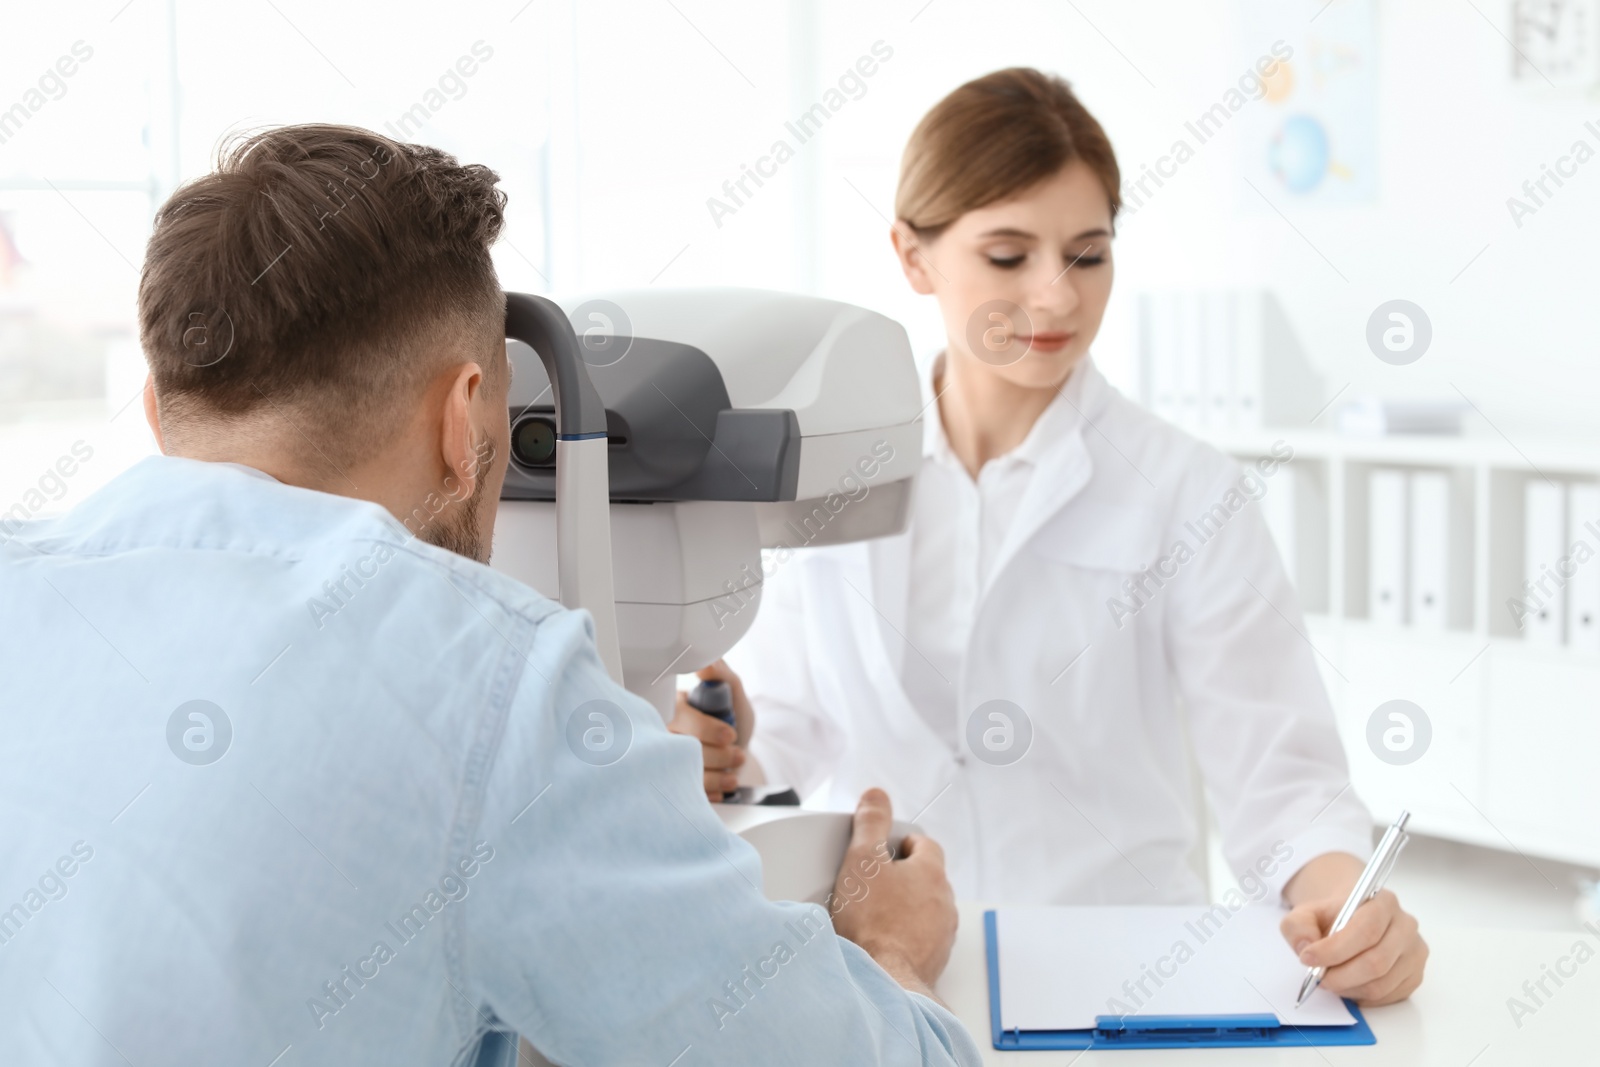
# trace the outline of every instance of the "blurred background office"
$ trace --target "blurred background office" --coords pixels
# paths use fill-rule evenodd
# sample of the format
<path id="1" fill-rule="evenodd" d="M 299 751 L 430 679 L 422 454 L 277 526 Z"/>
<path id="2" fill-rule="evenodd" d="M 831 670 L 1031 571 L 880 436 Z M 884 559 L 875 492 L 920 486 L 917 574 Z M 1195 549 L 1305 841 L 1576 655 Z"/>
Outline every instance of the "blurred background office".
<path id="1" fill-rule="evenodd" d="M 511 203 L 497 262 L 505 287 L 540 292 L 643 286 L 745 285 L 808 292 L 875 308 L 904 322 L 919 356 L 931 356 L 944 335 L 933 305 L 908 291 L 887 246 L 899 152 L 918 117 L 961 81 L 1003 66 L 1031 65 L 1066 76 L 1112 136 L 1126 181 L 1116 246 L 1117 286 L 1094 356 L 1116 386 L 1243 460 L 1286 445 L 1295 457 L 1260 499 L 1308 614 L 1304 625 L 1337 707 L 1356 789 L 1382 821 L 1408 805 L 1419 833 L 1394 884 L 1425 922 L 1564 928 L 1600 911 L 1600 774 L 1600 369 L 1593 237 L 1600 223 L 1600 0 L 1074 0 L 1071 4 L 958 0 L 751 5 L 715 0 L 506 0 L 449 7 L 419 0 L 357 5 L 288 0 L 104 0 L 14 12 L 0 46 L 0 500 L 0 522 L 64 511 L 154 448 L 136 399 L 145 374 L 134 325 L 138 268 L 153 212 L 179 182 L 207 171 L 224 136 L 270 123 L 338 121 L 437 146 L 500 172 Z"/>

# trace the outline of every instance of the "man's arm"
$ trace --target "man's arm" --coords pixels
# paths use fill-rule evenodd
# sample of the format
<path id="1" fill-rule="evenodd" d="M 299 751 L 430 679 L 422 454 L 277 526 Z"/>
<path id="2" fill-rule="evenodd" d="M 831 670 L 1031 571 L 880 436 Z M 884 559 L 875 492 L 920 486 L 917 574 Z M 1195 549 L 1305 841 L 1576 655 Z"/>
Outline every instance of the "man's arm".
<path id="1" fill-rule="evenodd" d="M 666 1064 L 693 1047 L 697 1062 L 756 1063 L 977 1064 L 977 1047 L 955 1018 L 930 999 L 908 993 L 860 947 L 835 935 L 826 906 L 765 901 L 758 857 L 748 844 L 728 833 L 705 800 L 698 742 L 668 734 L 654 710 L 606 678 L 584 630 L 583 616 L 562 611 L 542 621 L 517 685 L 487 783 L 478 837 L 495 848 L 463 910 L 465 994 L 519 1030 L 556 1063 Z M 867 895 L 838 913 L 863 942 L 924 987 L 938 976 L 954 929 L 935 931 L 943 950 L 915 936 L 915 920 L 891 921 L 895 899 L 937 895 L 927 883 L 946 885 L 931 841 L 927 852 L 878 873 Z"/>

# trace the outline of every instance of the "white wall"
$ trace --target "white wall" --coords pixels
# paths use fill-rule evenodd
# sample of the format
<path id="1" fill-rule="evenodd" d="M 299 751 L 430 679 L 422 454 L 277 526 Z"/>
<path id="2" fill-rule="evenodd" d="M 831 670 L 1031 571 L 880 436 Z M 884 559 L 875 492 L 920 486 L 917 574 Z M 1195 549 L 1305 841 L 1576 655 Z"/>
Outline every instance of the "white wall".
<path id="1" fill-rule="evenodd" d="M 385 128 L 479 39 L 495 50 L 461 95 L 434 115 L 420 137 L 501 172 L 511 199 L 508 231 L 496 258 L 507 286 L 541 291 L 641 285 L 739 284 L 813 291 L 877 308 L 905 322 L 920 353 L 941 344 L 934 308 L 901 280 L 886 239 L 900 149 L 917 119 L 961 81 L 1006 65 L 1031 64 L 1066 75 L 1106 126 L 1128 173 L 1154 158 L 1272 42 L 1241 40 L 1238 0 L 911 0 L 753 5 L 724 0 L 503 0 L 448 9 L 415 0 L 376 7 L 283 0 L 273 7 L 174 2 L 176 32 L 167 33 L 167 4 L 157 0 L 108 16 L 79 9 L 30 10 L 0 44 L 7 70 L 41 70 L 80 36 L 96 47 L 96 58 L 0 152 L 0 182 L 160 176 L 171 108 L 160 87 L 169 39 L 177 57 L 178 176 L 202 174 L 224 133 L 267 123 L 326 119 Z M 1276 195 L 1289 222 L 1259 204 L 1239 176 L 1235 128 L 1227 128 L 1135 215 L 1124 219 L 1115 249 L 1118 283 L 1097 354 L 1115 382 L 1137 388 L 1128 314 L 1142 287 L 1266 285 L 1278 292 L 1324 380 L 1325 395 L 1305 398 L 1308 415 L 1347 382 L 1347 395 L 1468 397 L 1501 432 L 1537 457 L 1539 439 L 1590 437 L 1600 380 L 1593 356 L 1598 310 L 1588 244 L 1600 230 L 1600 161 L 1589 164 L 1518 230 L 1504 201 L 1568 148 L 1600 110 L 1595 94 L 1511 84 L 1509 46 L 1486 18 L 1508 33 L 1510 1 L 1377 0 L 1379 195 L 1367 206 L 1316 209 Z M 36 266 L 34 295 L 44 313 L 98 335 L 132 327 L 134 278 L 149 218 L 138 191 L 71 192 L 72 206 L 47 188 L 0 193 Z M 784 128 L 878 40 L 894 54 L 824 129 L 718 227 L 705 203 L 787 133 Z M 1434 320 L 1434 349 L 1416 365 L 1395 368 L 1373 359 L 1362 337 L 1371 308 L 1395 296 L 1419 302 Z M 27 454 L 24 468 L 0 459 L 0 499 L 9 500 L 33 475 L 34 459 L 77 437 L 79 426 L 6 428 L 7 454 Z M 1323 0 L 1285 0 L 1274 7 L 1288 37 L 1318 13 Z M 140 450 L 116 444 L 126 463 Z"/>
<path id="2" fill-rule="evenodd" d="M 1593 95 L 1511 83 L 1509 45 L 1473 6 L 1448 0 L 1377 3 L 1379 180 L 1375 203 L 1316 209 L 1271 190 L 1290 223 L 1259 204 L 1239 176 L 1235 129 L 1227 128 L 1120 229 L 1116 250 L 1118 286 L 1099 355 L 1117 381 L 1134 385 L 1127 317 L 1135 290 L 1154 286 L 1265 285 L 1279 293 L 1326 385 L 1326 397 L 1307 399 L 1307 414 L 1348 382 L 1348 394 L 1457 397 L 1456 386 L 1512 441 L 1591 434 L 1600 378 L 1592 357 L 1598 314 L 1589 242 L 1600 229 L 1600 161 L 1586 168 L 1518 230 L 1504 201 L 1583 135 L 1583 122 L 1600 114 Z M 622 60 L 585 78 L 582 111 L 584 286 L 645 282 L 685 244 L 690 247 L 658 284 L 737 283 L 805 288 L 878 308 L 903 320 L 921 351 L 940 344 L 933 309 L 908 293 L 885 239 L 900 149 L 920 114 L 960 81 L 1006 65 L 1033 65 L 1065 75 L 1108 128 L 1127 173 L 1165 152 L 1185 122 L 1213 103 L 1272 40 L 1244 43 L 1232 0 L 1081 0 L 1077 4 L 936 0 L 929 4 L 820 4 L 817 72 L 826 84 L 880 38 L 894 50 L 859 101 L 851 101 L 750 205 L 716 229 L 702 202 L 762 151 L 799 107 L 778 41 L 786 20 L 775 10 L 754 19 L 738 6 L 689 1 L 678 5 L 753 82 L 753 89 L 671 10 L 643 4 L 633 31 L 584 36 L 583 54 Z M 1409 368 L 1380 364 L 1364 346 L 1365 320 L 1376 305 L 1395 296 L 1416 301 L 1431 315 L 1436 335 L 1431 353 Z M 1322 0 L 1279 4 L 1285 38 L 1318 12 Z M 819 214 L 817 268 L 804 255 L 810 224 L 800 209 L 812 195 Z M 1478 7 L 1509 34 L 1508 2 Z M 591 6 L 580 25 L 618 22 Z"/>

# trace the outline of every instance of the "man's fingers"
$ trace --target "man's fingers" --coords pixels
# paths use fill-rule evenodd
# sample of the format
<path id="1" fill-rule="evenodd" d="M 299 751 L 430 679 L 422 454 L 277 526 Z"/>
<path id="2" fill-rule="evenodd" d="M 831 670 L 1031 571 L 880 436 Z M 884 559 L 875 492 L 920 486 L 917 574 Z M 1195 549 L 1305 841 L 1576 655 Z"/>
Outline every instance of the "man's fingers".
<path id="1" fill-rule="evenodd" d="M 854 850 L 874 850 L 886 840 L 892 827 L 892 807 L 886 792 L 877 788 L 870 788 L 862 794 L 855 813 L 850 848 Z"/>
<path id="2" fill-rule="evenodd" d="M 942 846 L 932 838 L 920 833 L 910 833 L 904 838 L 900 850 L 902 857 L 906 862 L 929 863 L 943 867 L 945 858 Z"/>

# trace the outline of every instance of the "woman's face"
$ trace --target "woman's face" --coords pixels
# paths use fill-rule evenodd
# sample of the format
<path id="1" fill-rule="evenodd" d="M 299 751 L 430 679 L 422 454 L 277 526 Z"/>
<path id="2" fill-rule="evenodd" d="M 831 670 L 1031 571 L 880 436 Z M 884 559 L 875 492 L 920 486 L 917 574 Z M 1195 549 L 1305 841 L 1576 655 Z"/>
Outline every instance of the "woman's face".
<path id="1" fill-rule="evenodd" d="M 1014 199 L 967 212 L 932 241 L 914 249 L 907 230 L 897 227 L 895 241 L 905 272 L 917 292 L 937 295 L 947 330 L 950 358 L 972 361 L 1015 385 L 1031 388 L 1058 388 L 1086 353 L 1099 328 L 1112 286 L 1111 217 L 1106 191 L 1085 162 L 1074 161 Z"/>

